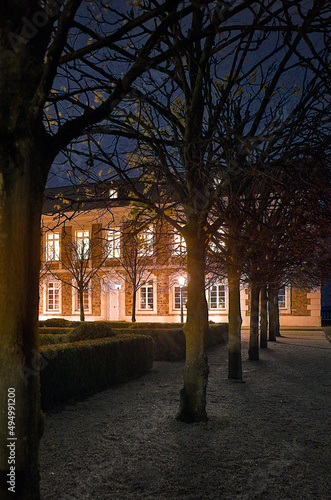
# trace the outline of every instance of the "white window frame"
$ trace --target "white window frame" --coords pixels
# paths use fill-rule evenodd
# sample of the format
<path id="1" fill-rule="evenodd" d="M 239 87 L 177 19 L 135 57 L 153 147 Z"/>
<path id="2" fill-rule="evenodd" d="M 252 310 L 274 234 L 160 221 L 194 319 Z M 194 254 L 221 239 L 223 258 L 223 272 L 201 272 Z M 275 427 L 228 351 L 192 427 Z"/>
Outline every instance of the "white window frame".
<path id="1" fill-rule="evenodd" d="M 45 284 L 45 293 L 44 298 L 45 296 L 44 309 L 45 313 L 61 313 L 62 295 L 62 289 L 61 282 L 56 280 L 52 281 L 46 281 Z M 49 293 L 51 288 L 55 291 L 57 296 L 58 306 L 57 308 L 50 308 L 49 305 L 50 302 L 49 297 Z"/>
<path id="2" fill-rule="evenodd" d="M 278 300 L 279 310 L 280 314 L 291 314 L 292 310 L 292 297 L 291 299 L 292 290 L 290 285 L 285 285 L 279 289 L 280 292 L 280 290 L 285 288 L 285 296 L 283 293 L 281 297 L 285 297 L 285 304 L 281 305 L 279 301 L 279 292 L 278 295 Z"/>
<path id="3" fill-rule="evenodd" d="M 173 286 L 172 302 L 173 306 L 173 311 L 180 312 L 181 310 L 181 299 L 180 288 L 184 289 L 183 290 L 183 296 L 182 294 L 183 300 L 183 308 L 186 309 L 187 295 L 187 285 L 186 285 L 182 287 L 177 283 Z M 176 297 L 176 296 L 179 292 L 179 296 Z M 178 298 L 179 300 L 176 299 Z"/>
<path id="4" fill-rule="evenodd" d="M 138 289 L 138 311 L 142 313 L 155 313 L 157 304 L 156 303 L 157 298 L 156 295 L 156 284 L 155 280 L 151 279 Z M 146 307 L 148 306 L 148 298 L 149 300 L 148 294 L 148 292 L 149 294 L 151 289 L 153 304 L 153 308 Z M 147 290 L 147 300 L 145 303 L 145 307 L 142 307 L 142 295 L 146 293 L 146 288 Z"/>
<path id="5" fill-rule="evenodd" d="M 89 259 L 90 247 L 90 232 L 91 231 L 82 229 L 83 230 L 76 230 L 75 235 L 76 255 L 78 259 L 79 260 L 84 259 L 82 260 L 87 260 Z"/>
<path id="6" fill-rule="evenodd" d="M 184 237 L 180 232 L 175 230 L 173 234 L 173 254 L 176 256 L 181 256 L 185 255 L 187 251 L 185 238 Z"/>
<path id="7" fill-rule="evenodd" d="M 73 288 L 73 313 L 75 314 L 79 314 L 80 312 L 79 295 L 79 291 L 75 288 Z M 90 286 L 84 290 L 84 296 L 87 292 L 88 307 L 87 310 L 84 306 L 84 313 L 89 315 L 92 311 L 92 303 L 91 290 Z M 85 296 L 84 298 L 84 303 L 85 301 Z"/>
<path id="8" fill-rule="evenodd" d="M 149 227 L 149 228 L 142 231 L 137 235 L 138 243 L 138 255 L 141 257 L 149 257 L 153 255 L 154 251 L 154 232 L 152 227 Z"/>
<path id="9" fill-rule="evenodd" d="M 279 309 L 286 309 L 287 307 L 287 301 L 286 286 L 282 286 L 279 290 L 278 293 L 278 301 Z M 281 293 L 282 290 L 284 290 L 284 293 Z M 284 299 L 282 300 L 281 301 L 281 296 Z"/>
<path id="10" fill-rule="evenodd" d="M 216 283 L 208 288 L 207 292 L 208 300 L 208 309 L 210 312 L 219 311 L 225 311 L 227 308 L 227 287 L 225 283 Z M 211 307 L 211 303 L 212 293 L 213 293 L 216 292 L 216 307 Z M 224 293 L 224 301 L 220 299 L 223 295 Z M 222 291 L 220 288 L 221 286 L 223 289 Z"/>
<path id="11" fill-rule="evenodd" d="M 46 235 L 46 261 L 49 262 L 58 262 L 60 259 L 60 236 L 58 232 L 47 232 Z"/>
<path id="12" fill-rule="evenodd" d="M 117 229 L 111 229 L 107 231 L 107 258 L 120 258 L 121 254 L 121 232 Z"/>

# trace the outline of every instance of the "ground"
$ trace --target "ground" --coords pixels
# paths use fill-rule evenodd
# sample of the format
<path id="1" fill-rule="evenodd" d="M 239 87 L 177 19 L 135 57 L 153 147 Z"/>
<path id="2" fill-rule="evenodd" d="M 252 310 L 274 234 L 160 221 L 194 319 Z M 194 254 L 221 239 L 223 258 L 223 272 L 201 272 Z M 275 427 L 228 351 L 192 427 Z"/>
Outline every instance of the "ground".
<path id="1" fill-rule="evenodd" d="M 247 361 L 248 335 L 243 332 L 243 370 L 245 383 L 232 383 L 227 380 L 227 345 L 220 346 L 209 352 L 208 422 L 199 424 L 184 424 L 173 419 L 179 407 L 179 391 L 182 385 L 181 372 L 184 365 L 180 362 L 155 362 L 152 372 L 141 378 L 89 397 L 47 414 L 45 432 L 41 445 L 42 499 L 145 500 L 218 500 L 252 499 L 267 500 L 287 500 L 331 499 L 330 468 L 331 417 L 330 398 L 330 362 L 331 346 L 323 330 L 282 331 L 282 338 L 262 351 L 259 362 Z"/>

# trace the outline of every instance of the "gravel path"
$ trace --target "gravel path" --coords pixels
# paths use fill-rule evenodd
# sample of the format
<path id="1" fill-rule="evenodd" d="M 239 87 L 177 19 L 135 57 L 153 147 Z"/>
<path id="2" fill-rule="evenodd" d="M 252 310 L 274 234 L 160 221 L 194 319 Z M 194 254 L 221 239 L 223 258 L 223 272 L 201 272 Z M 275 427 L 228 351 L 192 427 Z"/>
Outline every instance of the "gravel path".
<path id="1" fill-rule="evenodd" d="M 227 345 L 220 346 L 209 352 L 210 373 L 208 387 L 208 422 L 190 425 L 178 422 L 173 418 L 179 407 L 179 391 L 182 385 L 181 371 L 184 363 L 155 362 L 152 371 L 142 378 L 89 397 L 82 401 L 70 404 L 58 411 L 47 414 L 45 432 L 41 444 L 42 500 L 91 499 L 95 500 L 132 499 L 156 500 L 251 499 L 286 500 L 331 499 L 330 469 L 331 459 L 330 355 L 331 346 L 322 330 L 306 331 L 283 331 L 281 339 L 261 352 L 260 362 L 248 362 L 247 357 L 247 333 L 243 333 L 243 366 L 245 383 L 232 383 L 227 380 Z"/>

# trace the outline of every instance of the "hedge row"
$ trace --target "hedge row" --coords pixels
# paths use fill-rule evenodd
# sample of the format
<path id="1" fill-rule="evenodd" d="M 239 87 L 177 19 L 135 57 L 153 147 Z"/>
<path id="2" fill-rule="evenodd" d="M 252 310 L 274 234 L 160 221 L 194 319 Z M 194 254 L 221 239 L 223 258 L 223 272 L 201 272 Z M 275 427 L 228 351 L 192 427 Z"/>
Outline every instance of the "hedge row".
<path id="1" fill-rule="evenodd" d="M 175 361 L 185 359 L 186 353 L 186 344 L 184 332 L 182 328 L 167 327 L 169 328 L 159 329 L 150 328 L 148 329 L 141 328 L 136 332 L 142 335 L 152 337 L 154 341 L 154 360 L 161 361 Z M 209 331 L 207 337 L 206 348 L 211 347 L 226 342 L 228 337 L 228 323 L 224 324 L 213 324 L 209 325 Z M 112 330 L 118 334 L 125 334 L 129 330 L 117 329 Z"/>
<path id="2" fill-rule="evenodd" d="M 73 329 L 72 327 L 39 327 L 39 334 L 63 335 L 64 334 L 70 333 Z"/>
<path id="3" fill-rule="evenodd" d="M 128 323 L 129 327 L 130 330 L 134 330 L 141 329 L 145 330 L 154 329 L 152 330 L 158 329 L 156 330 L 165 329 L 175 329 L 173 328 L 181 329 L 183 324 L 179 323 L 174 323 L 152 322 L 136 322 L 134 323 Z M 120 329 L 123 326 L 119 326 Z"/>
<path id="4" fill-rule="evenodd" d="M 39 323 L 39 327 L 41 328 L 45 327 L 64 328 L 70 328 L 78 326 L 82 322 L 78 321 L 75 321 L 67 320 L 63 318 L 50 318 L 46 320 L 40 320 Z"/>
<path id="5" fill-rule="evenodd" d="M 58 344 L 67 343 L 68 341 L 68 334 L 57 334 L 59 333 L 53 334 L 54 333 L 50 334 L 39 334 L 39 346 L 51 345 Z"/>
<path id="6" fill-rule="evenodd" d="M 207 339 L 207 347 L 212 347 L 219 344 L 224 343 L 228 340 L 228 323 L 221 323 L 217 324 L 209 324 L 209 331 Z"/>
<path id="7" fill-rule="evenodd" d="M 78 326 L 83 323 L 80 321 L 72 321 L 64 318 L 57 317 L 53 318 L 50 318 L 46 320 L 39 320 L 39 327 L 42 328 L 46 327 L 49 328 L 73 328 Z M 106 323 L 111 323 L 114 328 L 128 328 L 133 324 L 125 321 L 109 321 Z"/>
<path id="8" fill-rule="evenodd" d="M 53 344 L 57 344 L 67 342 L 76 342 L 86 340 L 91 340 L 101 338 L 109 338 L 119 334 L 129 334 L 133 331 L 138 334 L 152 337 L 155 343 L 154 352 L 154 360 L 167 360 L 171 361 L 184 359 L 186 350 L 184 333 L 180 325 L 165 323 L 161 323 L 162 327 L 159 327 L 160 323 L 152 323 L 153 327 L 150 327 L 150 323 L 139 323 L 140 328 L 114 328 L 114 322 L 108 322 L 100 321 L 82 323 L 74 329 L 65 329 L 69 332 L 65 335 L 40 335 L 40 345 Z M 207 339 L 207 348 L 222 343 L 227 340 L 228 324 L 210 324 Z M 115 323 L 116 327 L 120 322 Z"/>
<path id="9" fill-rule="evenodd" d="M 47 410 L 59 403 L 67 401 L 71 398 L 96 392 L 110 387 L 115 384 L 122 383 L 129 379 L 143 375 L 151 369 L 153 364 L 153 340 L 149 337 L 138 335 L 126 335 L 106 339 L 83 341 L 74 343 L 41 347 L 40 351 L 42 358 L 42 369 L 40 373 L 41 383 L 41 405 L 43 410 Z"/>
<path id="10" fill-rule="evenodd" d="M 84 322 L 70 332 L 67 336 L 68 342 L 75 342 L 94 339 L 107 338 L 113 337 L 116 333 L 112 323 L 107 321 L 97 321 L 93 322 Z"/>

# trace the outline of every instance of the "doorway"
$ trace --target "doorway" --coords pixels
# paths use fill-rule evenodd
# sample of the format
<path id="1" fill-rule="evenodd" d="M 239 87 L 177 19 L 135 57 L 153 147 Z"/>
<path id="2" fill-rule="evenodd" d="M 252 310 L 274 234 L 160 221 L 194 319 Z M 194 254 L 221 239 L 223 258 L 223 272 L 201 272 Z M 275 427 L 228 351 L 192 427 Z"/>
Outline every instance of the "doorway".
<path id="1" fill-rule="evenodd" d="M 112 285 L 109 290 L 108 297 L 108 320 L 111 321 L 118 321 L 120 316 L 120 288 L 121 288 L 120 284 L 116 283 L 112 284 Z"/>

